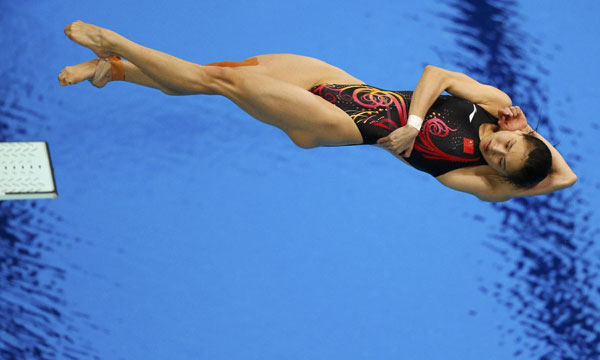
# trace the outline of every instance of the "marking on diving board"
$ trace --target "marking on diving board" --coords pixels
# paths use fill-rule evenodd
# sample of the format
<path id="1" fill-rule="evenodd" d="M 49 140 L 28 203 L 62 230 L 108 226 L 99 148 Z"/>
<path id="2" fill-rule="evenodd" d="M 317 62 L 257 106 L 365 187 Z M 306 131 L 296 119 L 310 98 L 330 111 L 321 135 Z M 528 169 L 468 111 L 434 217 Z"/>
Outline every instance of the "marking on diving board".
<path id="1" fill-rule="evenodd" d="M 0 142 L 0 200 L 40 199 L 45 198 L 56 199 L 58 195 L 57 193 L 53 168 L 50 156 L 49 148 L 47 142 Z"/>

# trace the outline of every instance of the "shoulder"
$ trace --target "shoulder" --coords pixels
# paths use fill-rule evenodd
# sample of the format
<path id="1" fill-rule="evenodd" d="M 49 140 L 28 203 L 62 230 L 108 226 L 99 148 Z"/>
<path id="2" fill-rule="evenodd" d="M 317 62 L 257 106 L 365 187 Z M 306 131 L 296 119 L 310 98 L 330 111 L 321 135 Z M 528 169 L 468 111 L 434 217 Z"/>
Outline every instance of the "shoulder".
<path id="1" fill-rule="evenodd" d="M 479 166 L 467 167 L 454 170 L 439 176 L 435 178 L 442 184 L 457 191 L 469 193 L 484 201 L 495 202 L 501 202 L 506 201 L 513 197 L 512 185 L 503 182 L 497 172 L 487 165 L 481 165 Z"/>

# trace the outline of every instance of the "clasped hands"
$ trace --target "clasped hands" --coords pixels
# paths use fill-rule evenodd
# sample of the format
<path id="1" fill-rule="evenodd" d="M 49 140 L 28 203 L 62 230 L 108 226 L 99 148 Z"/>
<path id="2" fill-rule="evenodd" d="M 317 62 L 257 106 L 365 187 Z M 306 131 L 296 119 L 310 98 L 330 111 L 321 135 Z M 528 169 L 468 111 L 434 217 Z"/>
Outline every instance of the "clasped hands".
<path id="1" fill-rule="evenodd" d="M 377 143 L 390 152 L 396 155 L 400 155 L 407 158 L 411 155 L 414 146 L 415 140 L 419 132 L 416 128 L 406 125 L 391 132 L 388 136 L 378 139 Z M 513 131 L 526 129 L 527 125 L 527 119 L 519 106 L 512 106 L 510 107 L 505 107 L 498 110 L 498 124 L 501 130 Z"/>

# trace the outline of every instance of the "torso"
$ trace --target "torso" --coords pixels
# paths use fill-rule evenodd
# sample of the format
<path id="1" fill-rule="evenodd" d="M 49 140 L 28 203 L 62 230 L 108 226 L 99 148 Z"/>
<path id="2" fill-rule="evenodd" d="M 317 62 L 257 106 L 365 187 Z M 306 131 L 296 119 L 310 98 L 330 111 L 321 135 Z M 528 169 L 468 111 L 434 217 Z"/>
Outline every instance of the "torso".
<path id="1" fill-rule="evenodd" d="M 497 118 L 490 114 L 484 107 L 458 97 L 441 95 L 427 111 L 420 133 L 416 139 L 411 156 L 407 158 L 394 154 L 395 157 L 417 169 L 429 173 L 436 178 L 451 171 L 465 167 L 488 166 L 479 150 L 480 140 L 484 132 L 497 123 Z M 377 140 L 385 136 L 406 124 L 413 92 L 407 91 L 389 91 L 366 85 L 352 85 L 325 84 L 311 88 L 311 92 L 326 99 L 346 112 L 354 121 L 361 133 L 364 144 L 376 144 Z"/>

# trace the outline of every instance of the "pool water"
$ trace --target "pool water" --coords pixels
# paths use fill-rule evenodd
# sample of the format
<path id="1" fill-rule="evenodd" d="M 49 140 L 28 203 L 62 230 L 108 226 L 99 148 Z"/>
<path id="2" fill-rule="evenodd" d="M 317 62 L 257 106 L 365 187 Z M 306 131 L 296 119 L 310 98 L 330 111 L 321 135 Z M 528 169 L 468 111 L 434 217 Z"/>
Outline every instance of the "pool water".
<path id="1" fill-rule="evenodd" d="M 596 359 L 600 357 L 598 222 L 597 138 L 600 128 L 591 109 L 596 100 L 592 89 L 600 78 L 595 62 L 600 51 L 596 2 L 570 3 L 566 17 L 565 3 L 494 0 L 395 2 L 202 2 L 180 1 L 139 3 L 31 0 L 0 3 L 0 43 L 5 60 L 0 70 L 0 141 L 47 141 L 50 145 L 59 195 L 57 200 L 0 202 L 0 359 Z M 574 187 L 552 194 L 492 204 L 443 187 L 429 175 L 416 171 L 371 145 L 300 150 L 282 131 L 254 120 L 227 99 L 214 96 L 167 96 L 159 91 L 127 83 L 112 83 L 99 90 L 87 83 L 61 88 L 56 77 L 62 68 L 95 58 L 93 53 L 67 39 L 62 28 L 78 19 L 111 29 L 136 42 L 197 63 L 238 60 L 265 53 L 294 53 L 320 58 L 379 88 L 411 91 L 428 63 L 461 72 L 506 91 L 528 116 L 529 123 L 556 146 L 580 179 Z"/>

